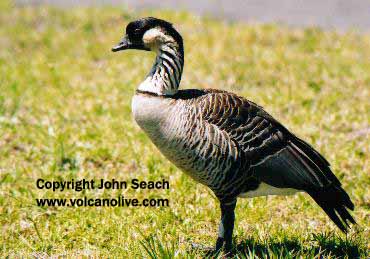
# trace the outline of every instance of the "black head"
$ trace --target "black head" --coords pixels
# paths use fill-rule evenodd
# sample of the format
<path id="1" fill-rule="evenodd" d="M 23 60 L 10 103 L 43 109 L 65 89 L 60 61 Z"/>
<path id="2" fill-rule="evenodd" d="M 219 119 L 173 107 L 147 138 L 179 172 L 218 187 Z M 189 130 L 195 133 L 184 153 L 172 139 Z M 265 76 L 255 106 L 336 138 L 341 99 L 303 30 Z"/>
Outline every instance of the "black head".
<path id="1" fill-rule="evenodd" d="M 182 38 L 178 32 L 174 28 L 171 23 L 164 20 L 159 19 L 152 17 L 146 17 L 133 21 L 128 24 L 126 28 L 126 32 L 124 36 L 117 46 L 113 47 L 112 50 L 113 52 L 129 49 L 149 50 L 153 50 L 162 44 L 172 42 L 178 45 L 182 50 Z"/>

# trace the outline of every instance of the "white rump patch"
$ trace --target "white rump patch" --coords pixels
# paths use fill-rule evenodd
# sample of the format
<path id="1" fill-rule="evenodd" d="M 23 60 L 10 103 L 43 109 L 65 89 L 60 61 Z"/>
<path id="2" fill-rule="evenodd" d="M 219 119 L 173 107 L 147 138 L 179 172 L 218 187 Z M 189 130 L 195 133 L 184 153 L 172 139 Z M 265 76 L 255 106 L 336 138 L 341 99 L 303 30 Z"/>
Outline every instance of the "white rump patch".
<path id="1" fill-rule="evenodd" d="M 240 194 L 238 197 L 243 198 L 250 198 L 262 196 L 275 195 L 291 195 L 297 192 L 301 192 L 301 190 L 299 190 L 291 188 L 279 188 L 266 184 L 262 182 L 258 187 L 256 190 L 255 190 Z"/>

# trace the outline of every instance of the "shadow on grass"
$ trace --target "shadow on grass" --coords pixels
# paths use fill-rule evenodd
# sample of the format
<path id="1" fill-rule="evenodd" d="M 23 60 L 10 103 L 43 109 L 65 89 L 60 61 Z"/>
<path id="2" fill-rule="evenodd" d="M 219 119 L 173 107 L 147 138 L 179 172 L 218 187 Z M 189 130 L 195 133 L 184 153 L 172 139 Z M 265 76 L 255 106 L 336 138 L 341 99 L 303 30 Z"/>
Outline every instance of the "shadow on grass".
<path id="1" fill-rule="evenodd" d="M 278 241 L 272 237 L 267 240 L 258 240 L 252 237 L 241 242 L 234 247 L 233 255 L 237 258 L 295 258 L 299 257 L 304 258 L 317 258 L 328 257 L 328 256 L 336 258 L 358 258 L 366 256 L 366 251 L 354 238 L 342 237 L 331 234 L 317 234 L 310 239 L 303 242 L 300 240 L 292 238 L 285 238 Z M 199 251 L 206 257 L 219 257 L 215 252 L 205 251 Z"/>
<path id="2" fill-rule="evenodd" d="M 217 253 L 213 250 L 200 244 L 192 247 L 179 256 L 182 258 L 197 258 L 201 257 L 210 258 L 223 258 L 227 257 L 242 258 L 324 258 L 328 257 L 333 258 L 368 258 L 366 246 L 353 236 L 349 237 L 344 237 L 330 233 L 325 234 L 318 234 L 314 235 L 310 238 L 305 239 L 301 239 L 293 237 L 269 237 L 265 239 L 258 239 L 251 237 L 235 245 L 232 255 L 227 256 L 220 252 Z M 168 241 L 155 235 L 151 235 L 146 237 L 143 234 L 143 238 L 140 242 L 145 256 L 151 258 L 172 258 L 179 255 L 179 245 L 178 241 L 174 243 Z"/>

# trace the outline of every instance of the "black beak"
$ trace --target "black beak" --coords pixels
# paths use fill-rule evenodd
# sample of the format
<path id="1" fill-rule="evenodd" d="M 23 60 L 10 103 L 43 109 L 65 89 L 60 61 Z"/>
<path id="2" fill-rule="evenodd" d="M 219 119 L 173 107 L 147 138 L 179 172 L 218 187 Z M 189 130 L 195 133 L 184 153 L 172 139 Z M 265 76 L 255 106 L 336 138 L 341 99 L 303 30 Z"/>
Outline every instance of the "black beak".
<path id="1" fill-rule="evenodd" d="M 150 51 L 150 49 L 144 46 L 143 43 L 135 43 L 131 42 L 131 41 L 127 35 L 125 35 L 118 44 L 111 49 L 114 53 L 115 52 L 128 49 L 134 49 Z"/>
<path id="2" fill-rule="evenodd" d="M 130 41 L 127 36 L 128 35 L 125 35 L 118 44 L 119 45 L 114 46 L 111 50 L 114 52 L 120 51 L 123 50 L 130 49 L 132 45 Z"/>

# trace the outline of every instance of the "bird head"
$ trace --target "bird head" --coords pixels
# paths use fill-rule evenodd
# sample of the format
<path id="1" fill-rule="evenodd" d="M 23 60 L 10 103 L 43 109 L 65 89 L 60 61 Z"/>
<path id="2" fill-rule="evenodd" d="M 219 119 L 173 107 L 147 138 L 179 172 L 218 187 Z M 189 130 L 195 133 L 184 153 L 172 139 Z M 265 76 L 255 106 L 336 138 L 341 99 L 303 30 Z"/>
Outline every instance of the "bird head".
<path id="1" fill-rule="evenodd" d="M 159 19 L 152 17 L 146 17 L 131 22 L 127 25 L 126 29 L 125 34 L 118 44 L 114 47 L 112 49 L 113 52 L 129 49 L 134 49 L 150 51 L 158 51 L 161 46 L 171 44 L 178 47 L 179 49 L 183 49 L 182 42 L 182 38 L 180 35 L 172 25 L 172 24 L 164 20 Z"/>

